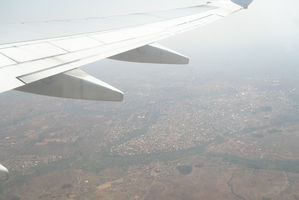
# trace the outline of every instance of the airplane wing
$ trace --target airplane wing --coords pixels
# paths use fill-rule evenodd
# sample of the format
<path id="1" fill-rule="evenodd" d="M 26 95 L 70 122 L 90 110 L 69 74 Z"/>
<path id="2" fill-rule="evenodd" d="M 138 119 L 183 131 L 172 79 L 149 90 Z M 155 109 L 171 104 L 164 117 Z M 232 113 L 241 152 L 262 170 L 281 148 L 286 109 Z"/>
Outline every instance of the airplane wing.
<path id="1" fill-rule="evenodd" d="M 248 7 L 252 0 L 221 0 L 219 1 L 211 1 L 197 6 L 147 13 L 137 13 L 121 16 L 65 20 L 57 20 L 41 22 L 32 22 L 16 24 L 0 24 L 0 93 L 14 89 L 21 91 L 51 96 L 68 98 L 111 101 L 122 101 L 123 93 L 119 90 L 95 78 L 79 69 L 79 67 L 107 58 L 131 62 L 174 64 L 187 64 L 189 60 L 186 56 L 161 46 L 155 42 L 183 32 L 192 30 L 210 23 Z"/>

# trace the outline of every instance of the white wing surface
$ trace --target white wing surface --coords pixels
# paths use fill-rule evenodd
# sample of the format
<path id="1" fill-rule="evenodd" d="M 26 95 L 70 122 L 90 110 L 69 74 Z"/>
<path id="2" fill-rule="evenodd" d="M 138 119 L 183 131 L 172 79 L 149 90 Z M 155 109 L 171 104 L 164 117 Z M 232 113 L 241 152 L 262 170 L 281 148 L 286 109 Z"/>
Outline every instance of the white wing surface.
<path id="1" fill-rule="evenodd" d="M 223 0 L 215 2 L 208 2 L 199 6 L 147 13 L 138 13 L 122 16 L 68 20 L 40 22 L 32 22 L 17 24 L 0 24 L 0 92 L 16 89 L 21 91 L 59 97 L 94 100 L 119 101 L 123 100 L 123 93 L 117 89 L 93 77 L 78 69 L 79 67 L 107 58 L 125 61 L 149 63 L 180 64 L 187 64 L 189 59 L 183 55 L 154 43 L 174 35 L 200 27 L 215 21 L 249 6 L 252 0 Z"/>

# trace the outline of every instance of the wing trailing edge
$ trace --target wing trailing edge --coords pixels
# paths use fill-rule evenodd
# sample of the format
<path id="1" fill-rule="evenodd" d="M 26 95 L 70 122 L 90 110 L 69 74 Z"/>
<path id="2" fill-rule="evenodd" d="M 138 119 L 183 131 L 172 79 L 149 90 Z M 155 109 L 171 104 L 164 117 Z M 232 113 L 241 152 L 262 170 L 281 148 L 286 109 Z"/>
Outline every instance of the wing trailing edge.
<path id="1" fill-rule="evenodd" d="M 70 71 L 30 83 L 16 89 L 16 90 L 31 93 L 49 96 L 58 97 L 77 99 L 91 100 L 102 101 L 123 101 L 123 92 L 109 85 L 108 84 L 93 77 L 83 71 L 79 69 L 75 69 Z"/>

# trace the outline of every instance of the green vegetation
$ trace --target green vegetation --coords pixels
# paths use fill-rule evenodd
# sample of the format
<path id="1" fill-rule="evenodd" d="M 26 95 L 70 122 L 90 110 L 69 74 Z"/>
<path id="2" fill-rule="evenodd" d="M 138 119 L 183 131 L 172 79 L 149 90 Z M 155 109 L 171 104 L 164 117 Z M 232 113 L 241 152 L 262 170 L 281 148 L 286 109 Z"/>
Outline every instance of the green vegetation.
<path id="1" fill-rule="evenodd" d="M 299 160 L 268 160 L 256 159 L 258 160 L 249 159 L 232 155 L 228 154 L 211 154 L 211 156 L 218 157 L 223 159 L 223 161 L 245 166 L 249 168 L 256 169 L 274 170 L 287 172 L 298 173 L 299 173 Z"/>
<path id="2" fill-rule="evenodd" d="M 272 112 L 272 107 L 270 106 L 263 106 L 257 109 L 259 110 L 256 111 L 261 112 Z"/>
<path id="3" fill-rule="evenodd" d="M 176 168 L 181 174 L 186 175 L 190 174 L 191 173 L 193 169 L 192 166 L 187 165 L 183 165 L 181 166 L 177 166 Z"/>

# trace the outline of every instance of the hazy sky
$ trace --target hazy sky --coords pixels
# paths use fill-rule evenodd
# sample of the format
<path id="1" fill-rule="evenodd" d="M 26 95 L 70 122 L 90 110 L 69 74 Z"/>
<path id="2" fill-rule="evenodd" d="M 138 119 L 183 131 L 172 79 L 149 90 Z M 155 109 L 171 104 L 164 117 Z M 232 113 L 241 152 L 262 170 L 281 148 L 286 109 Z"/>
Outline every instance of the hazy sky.
<path id="1" fill-rule="evenodd" d="M 188 38 L 195 38 L 198 33 L 201 37 L 196 39 L 192 49 L 198 46 L 204 46 L 204 48 L 199 48 L 202 52 L 211 51 L 218 57 L 214 62 L 220 61 L 217 66 L 232 65 L 234 58 L 235 66 L 239 68 L 240 65 L 250 67 L 268 67 L 270 70 L 274 68 L 299 68 L 299 25 L 298 27 L 299 13 L 297 10 L 299 2 L 294 0 L 256 0 L 249 9 L 228 17 L 228 18 L 213 24 L 201 30 L 191 32 Z M 198 61 L 194 62 L 201 62 L 197 56 Z"/>

